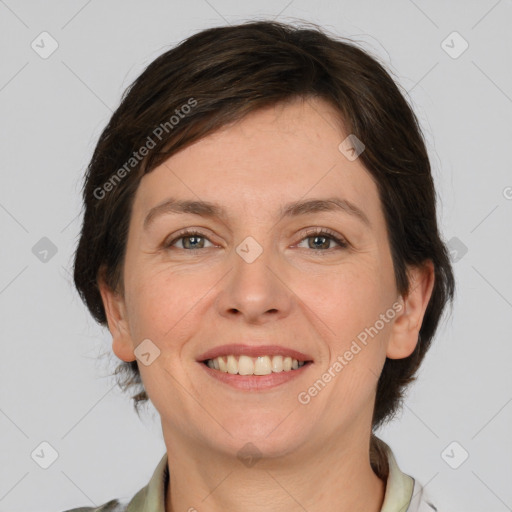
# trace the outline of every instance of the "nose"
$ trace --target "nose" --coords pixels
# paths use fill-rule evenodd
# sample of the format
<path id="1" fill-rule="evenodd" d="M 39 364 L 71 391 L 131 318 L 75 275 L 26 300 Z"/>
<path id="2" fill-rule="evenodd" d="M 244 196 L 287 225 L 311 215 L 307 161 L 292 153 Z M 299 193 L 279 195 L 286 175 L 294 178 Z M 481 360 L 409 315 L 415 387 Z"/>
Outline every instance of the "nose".
<path id="1" fill-rule="evenodd" d="M 260 324 L 286 317 L 290 312 L 293 302 L 293 293 L 287 285 L 287 279 L 285 267 L 280 264 L 280 260 L 271 248 L 266 249 L 249 237 L 237 247 L 232 256 L 232 269 L 228 274 L 224 286 L 217 296 L 216 306 L 220 315 L 231 318 L 238 316 L 246 323 Z"/>

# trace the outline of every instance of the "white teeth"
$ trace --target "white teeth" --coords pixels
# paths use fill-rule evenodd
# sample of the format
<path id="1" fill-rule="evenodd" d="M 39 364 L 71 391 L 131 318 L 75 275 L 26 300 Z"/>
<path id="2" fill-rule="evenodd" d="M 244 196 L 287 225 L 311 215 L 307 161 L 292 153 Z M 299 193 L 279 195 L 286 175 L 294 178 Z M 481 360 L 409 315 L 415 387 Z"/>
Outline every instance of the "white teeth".
<path id="1" fill-rule="evenodd" d="M 207 365 L 211 368 L 227 373 L 245 375 L 268 375 L 272 373 L 295 370 L 303 366 L 305 362 L 300 362 L 296 359 L 291 358 L 290 356 L 284 357 L 280 355 L 272 356 L 261 356 L 254 358 L 244 355 L 240 355 L 237 361 L 237 357 L 232 355 L 222 357 L 218 357 L 207 361 Z"/>
<path id="2" fill-rule="evenodd" d="M 238 372 L 238 363 L 236 359 L 233 355 L 229 355 L 227 359 L 227 372 L 231 374 L 237 374 Z"/>
<path id="3" fill-rule="evenodd" d="M 219 358 L 215 358 L 218 362 L 220 371 L 227 372 L 227 364 L 223 357 L 217 357 Z"/>
<path id="4" fill-rule="evenodd" d="M 242 354 L 239 358 L 238 365 L 238 373 L 241 375 L 251 375 L 255 373 L 254 371 L 255 367 L 254 363 L 251 357 L 246 356 Z"/>
<path id="5" fill-rule="evenodd" d="M 257 357 L 254 366 L 254 375 L 267 375 L 272 373 L 272 369 L 271 360 L 269 356 L 260 356 L 262 357 Z"/>
<path id="6" fill-rule="evenodd" d="M 281 355 L 277 355 L 272 358 L 272 371 L 277 373 L 283 371 L 283 358 Z"/>

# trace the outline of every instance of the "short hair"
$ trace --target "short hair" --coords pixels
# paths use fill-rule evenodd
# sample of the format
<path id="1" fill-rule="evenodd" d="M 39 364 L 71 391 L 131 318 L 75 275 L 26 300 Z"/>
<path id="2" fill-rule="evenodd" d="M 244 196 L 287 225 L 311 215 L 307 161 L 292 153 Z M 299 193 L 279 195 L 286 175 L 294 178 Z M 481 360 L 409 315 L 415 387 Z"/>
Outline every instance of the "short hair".
<path id="1" fill-rule="evenodd" d="M 439 233 L 436 215 L 436 195 L 427 151 L 418 121 L 412 109 L 383 65 L 348 39 L 331 35 L 313 23 L 301 28 L 274 21 L 259 20 L 201 30 L 156 58 L 124 92 L 120 104 L 101 134 L 86 172 L 83 188 L 84 218 L 74 262 L 74 283 L 81 297 L 97 322 L 106 326 L 106 316 L 98 285 L 100 274 L 111 289 L 123 293 L 123 268 L 132 203 L 141 178 L 181 149 L 258 109 L 301 98 L 321 98 L 334 107 L 346 135 L 353 134 L 366 145 L 359 158 L 376 183 L 386 223 L 397 289 L 404 296 L 410 290 L 406 265 L 421 266 L 429 259 L 433 262 L 435 280 L 431 297 L 424 315 L 415 350 L 407 358 L 386 360 L 378 381 L 372 423 L 372 448 L 376 450 L 373 430 L 392 418 L 402 405 L 405 389 L 412 381 L 430 345 L 447 302 L 453 300 L 455 284 L 448 251 Z M 114 372 L 122 389 L 137 388 L 132 397 L 137 414 L 139 405 L 148 400 L 136 361 L 120 363 Z"/>

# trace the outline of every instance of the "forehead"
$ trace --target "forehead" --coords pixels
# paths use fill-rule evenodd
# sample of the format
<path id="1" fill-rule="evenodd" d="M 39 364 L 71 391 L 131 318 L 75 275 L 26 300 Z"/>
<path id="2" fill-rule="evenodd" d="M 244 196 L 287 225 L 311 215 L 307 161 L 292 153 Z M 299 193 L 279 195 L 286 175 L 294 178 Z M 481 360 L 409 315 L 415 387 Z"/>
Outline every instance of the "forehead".
<path id="1" fill-rule="evenodd" d="M 380 209 L 376 185 L 360 159 L 350 161 L 338 148 L 348 134 L 343 132 L 338 112 L 324 100 L 316 99 L 298 100 L 276 105 L 250 113 L 241 120 L 226 126 L 176 153 L 165 162 L 143 177 L 137 191 L 134 206 L 134 216 L 145 217 L 150 210 L 170 197 L 178 199 L 213 202 L 221 205 L 228 215 L 238 216 L 242 213 L 274 218 L 282 209 L 283 204 L 310 198 L 340 197 L 360 207 L 370 219 L 378 220 Z"/>

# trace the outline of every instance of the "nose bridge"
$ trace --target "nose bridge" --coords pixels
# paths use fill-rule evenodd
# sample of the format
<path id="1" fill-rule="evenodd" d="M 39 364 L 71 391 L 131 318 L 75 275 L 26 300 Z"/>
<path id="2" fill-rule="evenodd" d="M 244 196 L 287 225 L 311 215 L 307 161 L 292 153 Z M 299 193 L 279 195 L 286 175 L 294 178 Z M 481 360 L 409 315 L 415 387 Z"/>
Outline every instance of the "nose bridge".
<path id="1" fill-rule="evenodd" d="M 249 320 L 256 321 L 261 316 L 266 316 L 270 313 L 281 316 L 287 313 L 290 307 L 290 298 L 288 289 L 283 283 L 279 275 L 279 257 L 272 242 L 268 237 L 264 240 L 265 230 L 260 230 L 260 234 L 255 236 L 248 235 L 235 247 L 232 256 L 232 270 L 228 276 L 228 283 L 219 295 L 218 300 L 219 313 L 223 315 L 235 312 L 244 316 Z"/>

